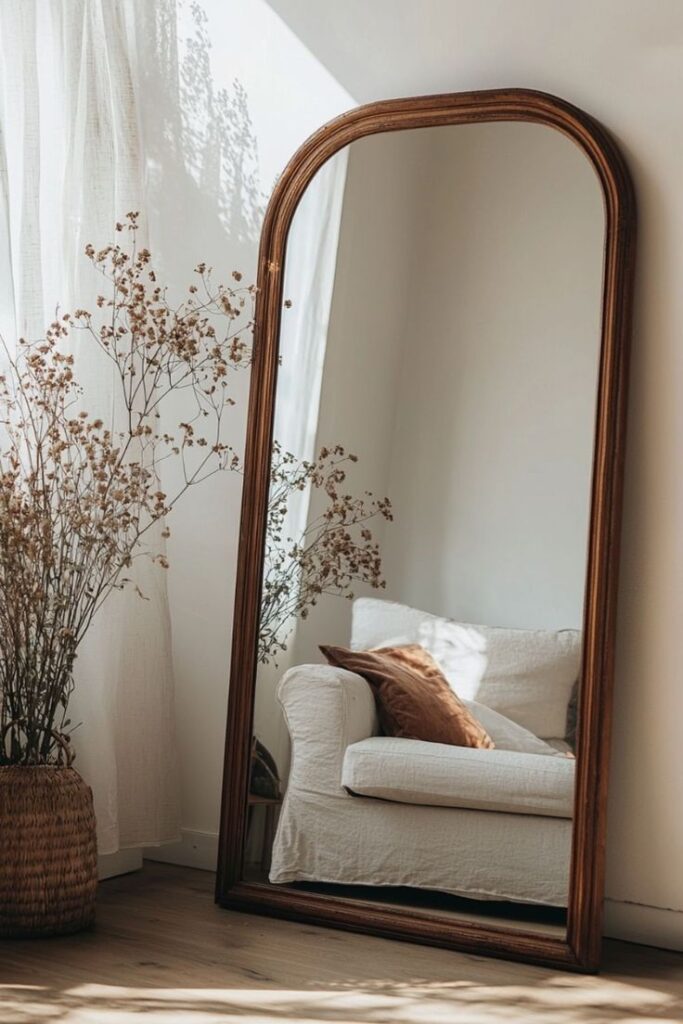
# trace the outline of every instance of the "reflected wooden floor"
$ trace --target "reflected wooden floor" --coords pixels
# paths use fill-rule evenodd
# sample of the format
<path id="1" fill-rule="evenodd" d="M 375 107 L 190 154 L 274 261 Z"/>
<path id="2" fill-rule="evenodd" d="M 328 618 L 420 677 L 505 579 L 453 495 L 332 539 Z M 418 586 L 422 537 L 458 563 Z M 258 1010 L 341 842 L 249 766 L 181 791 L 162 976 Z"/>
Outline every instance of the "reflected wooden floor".
<path id="1" fill-rule="evenodd" d="M 213 875 L 162 864 L 147 864 L 143 872 L 102 883 L 96 930 L 73 937 L 32 942 L 0 942 L 0 1021 L 4 1024 L 132 1024 L 144 1017 L 146 1024 L 265 1024 L 269 1022 L 299 1022 L 303 1024 L 490 1024 L 494 1022 L 577 1024 L 679 1022 L 683 1019 L 683 955 L 614 942 L 607 943 L 604 973 L 598 977 L 582 976 L 225 911 L 213 904 Z"/>
<path id="2" fill-rule="evenodd" d="M 381 887 L 312 883 L 292 883 L 292 889 L 359 900 L 364 903 L 371 902 L 381 906 L 387 905 L 420 910 L 437 917 L 474 923 L 548 934 L 563 938 L 566 933 L 566 911 L 556 908 L 518 904 L 510 902 L 466 899 L 434 891 L 424 891 L 403 887 Z M 247 878 L 266 883 L 268 878 L 262 873 L 255 873 Z"/>
<path id="3" fill-rule="evenodd" d="M 442 892 L 404 887 L 388 886 L 384 887 L 331 883 L 300 882 L 273 887 L 280 890 L 302 891 L 342 897 L 363 902 L 421 910 L 433 916 L 472 923 L 548 934 L 563 939 L 566 934 L 567 913 L 565 909 L 504 901 L 467 899 Z M 246 864 L 244 876 L 247 881 L 268 885 L 268 871 L 260 864 Z"/>

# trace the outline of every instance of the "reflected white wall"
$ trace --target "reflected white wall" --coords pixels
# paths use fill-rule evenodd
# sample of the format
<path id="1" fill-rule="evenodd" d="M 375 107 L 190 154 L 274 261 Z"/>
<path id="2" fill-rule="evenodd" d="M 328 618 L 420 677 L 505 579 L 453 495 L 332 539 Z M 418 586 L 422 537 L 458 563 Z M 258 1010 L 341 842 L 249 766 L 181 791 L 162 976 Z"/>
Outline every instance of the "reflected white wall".
<path id="1" fill-rule="evenodd" d="M 394 504 L 394 523 L 373 523 L 381 544 L 387 589 L 378 595 L 461 620 L 526 628 L 581 628 L 600 328 L 604 222 L 601 193 L 592 168 L 580 151 L 560 134 L 539 126 L 495 124 L 424 130 L 372 137 L 352 143 L 318 425 L 318 444 L 341 443 L 361 456 L 349 477 L 349 491 L 388 495 Z M 328 596 L 300 626 L 294 651 L 294 663 L 320 662 L 319 643 L 349 643 L 350 605 Z M 313 495 L 311 515 L 320 512 L 322 497 Z"/>
<path id="2" fill-rule="evenodd" d="M 546 127 L 527 124 L 491 124 L 432 130 L 426 134 L 419 225 L 411 251 L 413 291 L 407 303 L 389 491 L 396 504 L 396 522 L 387 530 L 384 551 L 389 598 L 465 621 L 524 628 L 581 628 L 600 333 L 604 224 L 601 189 L 589 161 L 569 139 Z"/>

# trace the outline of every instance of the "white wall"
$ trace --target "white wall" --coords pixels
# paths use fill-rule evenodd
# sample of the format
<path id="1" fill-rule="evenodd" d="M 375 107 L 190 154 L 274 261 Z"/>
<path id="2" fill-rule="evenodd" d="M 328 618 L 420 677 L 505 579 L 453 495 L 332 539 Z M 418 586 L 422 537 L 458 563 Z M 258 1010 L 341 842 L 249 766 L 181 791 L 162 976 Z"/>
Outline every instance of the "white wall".
<path id="1" fill-rule="evenodd" d="M 683 775 L 683 744 L 679 736 L 683 712 L 681 613 L 683 606 L 683 477 L 681 467 L 683 391 L 683 188 L 683 124 L 680 101 L 683 54 L 683 4 L 678 0 L 469 0 L 352 0 L 326 5 L 325 19 L 317 17 L 307 0 L 269 0 L 272 5 L 359 103 L 395 96 L 523 85 L 557 94 L 589 111 L 611 129 L 627 158 L 635 181 L 639 211 L 639 235 L 617 649 L 614 733 L 610 794 L 607 886 L 609 931 L 683 948 L 683 814 L 679 797 Z"/>
<path id="2" fill-rule="evenodd" d="M 348 0 L 325 3 L 325 17 L 307 0 L 270 0 L 270 9 L 288 21 L 289 33 L 259 0 L 230 5 L 214 0 L 206 3 L 214 46 L 211 75 L 228 90 L 236 73 L 244 80 L 260 150 L 261 184 L 265 189 L 305 133 L 352 103 L 394 96 L 517 85 L 555 92 L 591 112 L 613 131 L 630 163 L 638 195 L 640 224 L 621 582 L 607 884 L 612 930 L 662 943 L 683 944 L 683 826 L 679 794 L 683 770 L 680 614 L 683 603 L 683 497 L 680 451 L 683 440 L 683 348 L 681 344 L 683 256 L 683 120 L 680 113 L 681 63 L 683 59 L 683 4 L 678 0 L 463 0 Z M 183 756 L 185 824 L 194 828 L 197 863 L 211 863 L 219 800 L 226 689 L 229 614 L 234 581 L 238 489 L 225 481 L 192 507 L 176 530 L 175 563 L 171 578 Z M 210 258 L 229 271 L 235 251 L 244 253 L 244 270 L 253 270 L 256 243 L 251 229 L 243 245 L 220 217 L 208 159 L 203 176 L 188 173 L 188 159 L 203 161 L 207 143 L 185 155 L 174 151 L 175 86 L 162 76 L 150 83 L 147 117 L 157 150 L 157 240 L 168 268 L 180 282 L 197 259 Z"/>

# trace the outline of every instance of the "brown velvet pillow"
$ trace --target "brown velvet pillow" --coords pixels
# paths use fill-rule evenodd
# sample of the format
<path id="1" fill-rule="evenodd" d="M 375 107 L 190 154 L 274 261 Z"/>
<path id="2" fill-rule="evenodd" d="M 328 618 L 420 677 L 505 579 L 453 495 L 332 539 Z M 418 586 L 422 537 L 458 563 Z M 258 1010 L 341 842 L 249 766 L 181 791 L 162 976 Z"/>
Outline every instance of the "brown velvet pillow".
<path id="1" fill-rule="evenodd" d="M 386 735 L 466 747 L 493 748 L 494 743 L 480 724 L 470 713 L 454 693 L 436 663 L 426 651 L 418 645 L 408 645 L 403 647 L 378 649 L 371 651 L 352 651 L 341 647 L 321 646 L 320 649 L 330 664 L 353 672 L 364 677 L 373 689 L 381 725 Z"/>

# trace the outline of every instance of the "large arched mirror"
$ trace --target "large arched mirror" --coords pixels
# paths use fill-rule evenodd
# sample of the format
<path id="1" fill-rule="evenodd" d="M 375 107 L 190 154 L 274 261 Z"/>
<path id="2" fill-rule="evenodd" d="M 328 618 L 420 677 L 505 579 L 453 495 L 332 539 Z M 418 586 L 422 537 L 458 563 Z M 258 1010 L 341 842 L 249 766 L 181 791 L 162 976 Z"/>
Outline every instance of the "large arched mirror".
<path id="1" fill-rule="evenodd" d="M 597 965 L 600 941 L 605 804 L 634 214 L 628 175 L 609 135 L 585 114 L 542 94 L 514 90 L 392 101 L 360 109 L 325 127 L 298 152 L 276 188 L 263 231 L 232 671 L 218 894 L 221 903 L 402 937 L 583 968 Z"/>

